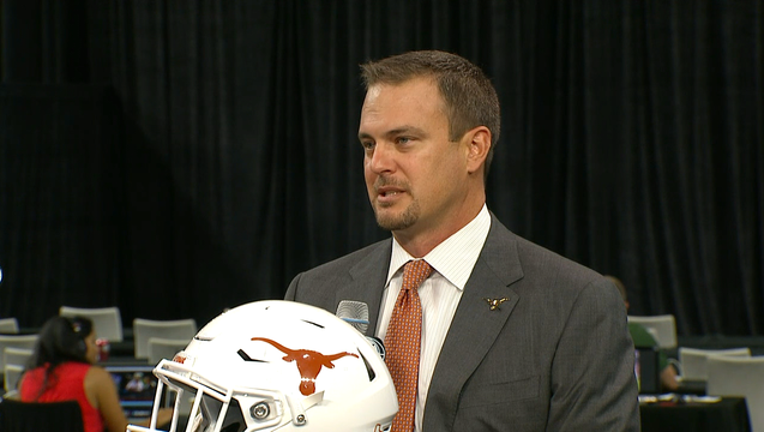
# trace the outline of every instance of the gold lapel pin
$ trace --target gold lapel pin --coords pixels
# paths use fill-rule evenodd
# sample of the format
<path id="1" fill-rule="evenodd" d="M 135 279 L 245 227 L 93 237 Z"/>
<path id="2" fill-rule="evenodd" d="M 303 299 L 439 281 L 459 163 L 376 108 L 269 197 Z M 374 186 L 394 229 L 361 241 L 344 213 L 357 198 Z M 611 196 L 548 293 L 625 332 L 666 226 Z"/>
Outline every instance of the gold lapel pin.
<path id="1" fill-rule="evenodd" d="M 484 298 L 484 299 L 488 304 L 491 311 L 497 310 L 501 304 L 508 300 L 508 298 L 504 297 L 503 298 L 497 299 Z"/>

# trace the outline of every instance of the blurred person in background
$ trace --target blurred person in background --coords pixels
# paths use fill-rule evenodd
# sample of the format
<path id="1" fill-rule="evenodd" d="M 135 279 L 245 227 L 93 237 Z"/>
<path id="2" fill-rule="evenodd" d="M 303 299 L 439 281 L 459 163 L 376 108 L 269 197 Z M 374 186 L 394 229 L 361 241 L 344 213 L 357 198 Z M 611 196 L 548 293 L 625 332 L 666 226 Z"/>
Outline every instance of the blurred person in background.
<path id="1" fill-rule="evenodd" d="M 667 391 L 674 391 L 678 390 L 677 371 L 670 362 L 665 352 L 659 349 L 659 355 L 660 381 L 662 390 Z M 654 348 L 658 349 L 658 343 L 651 333 L 649 333 L 645 327 L 637 323 L 629 322 L 628 327 L 635 347 L 640 348 Z M 613 283 L 617 287 L 623 299 L 628 312 L 629 304 L 625 286 L 622 281 L 615 277 L 610 275 L 604 276 Z"/>
<path id="2" fill-rule="evenodd" d="M 124 432 L 129 423 L 120 405 L 117 389 L 110 373 L 103 368 L 96 365 L 98 354 L 95 329 L 91 320 L 83 317 L 72 318 L 56 316 L 47 321 L 42 328 L 32 356 L 19 383 L 19 398 L 24 402 L 54 402 L 70 400 L 76 400 L 81 408 L 85 432 Z M 169 422 L 172 417 L 172 408 L 161 408 L 159 418 L 160 424 Z"/>

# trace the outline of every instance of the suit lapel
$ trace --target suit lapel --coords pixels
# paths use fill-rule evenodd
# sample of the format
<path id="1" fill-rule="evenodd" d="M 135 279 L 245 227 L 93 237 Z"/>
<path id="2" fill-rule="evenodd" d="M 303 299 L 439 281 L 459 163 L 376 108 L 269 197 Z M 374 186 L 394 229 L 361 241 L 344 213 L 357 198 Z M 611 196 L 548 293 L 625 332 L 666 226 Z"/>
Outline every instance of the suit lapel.
<path id="1" fill-rule="evenodd" d="M 432 378 L 425 410 L 423 430 L 443 430 L 444 424 L 449 431 L 452 427 L 461 389 L 485 356 L 500 332 L 519 299 L 517 294 L 509 288 L 510 284 L 522 278 L 522 269 L 517 254 L 515 237 L 492 215 L 491 227 L 483 249 L 467 284 L 447 335 Z M 492 311 L 487 299 L 499 300 L 504 298 L 508 299 Z"/>
<path id="2" fill-rule="evenodd" d="M 351 279 L 350 283 L 339 288 L 336 293 L 336 303 L 345 300 L 353 300 L 367 303 L 369 310 L 369 324 L 367 335 L 374 336 L 377 324 L 381 302 L 392 252 L 392 240 L 388 239 L 377 244 L 369 255 L 350 268 L 349 273 Z"/>

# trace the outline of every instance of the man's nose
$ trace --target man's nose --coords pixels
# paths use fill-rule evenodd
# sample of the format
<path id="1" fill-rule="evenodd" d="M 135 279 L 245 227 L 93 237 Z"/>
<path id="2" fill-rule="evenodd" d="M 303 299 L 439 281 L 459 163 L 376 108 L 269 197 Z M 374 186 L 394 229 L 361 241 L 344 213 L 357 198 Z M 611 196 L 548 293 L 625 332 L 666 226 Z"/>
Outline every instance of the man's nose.
<path id="1" fill-rule="evenodd" d="M 394 170 L 395 164 L 394 150 L 393 147 L 384 143 L 378 143 L 375 147 L 373 152 L 369 157 L 368 164 L 371 171 L 378 174 L 386 172 L 390 172 Z"/>

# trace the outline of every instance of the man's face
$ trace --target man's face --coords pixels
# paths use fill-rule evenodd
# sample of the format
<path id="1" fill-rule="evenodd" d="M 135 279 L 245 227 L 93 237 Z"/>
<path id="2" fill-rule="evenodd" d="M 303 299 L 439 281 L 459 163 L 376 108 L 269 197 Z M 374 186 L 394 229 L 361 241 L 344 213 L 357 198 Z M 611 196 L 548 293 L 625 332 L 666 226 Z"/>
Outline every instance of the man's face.
<path id="1" fill-rule="evenodd" d="M 383 228 L 411 237 L 426 232 L 447 229 L 457 215 L 467 193 L 467 147 L 463 142 L 449 142 L 449 123 L 444 110 L 444 102 L 435 82 L 427 78 L 417 78 L 397 85 L 383 84 L 369 87 L 362 109 L 359 131 L 359 138 L 364 148 L 364 171 L 368 194 L 379 225 Z"/>

